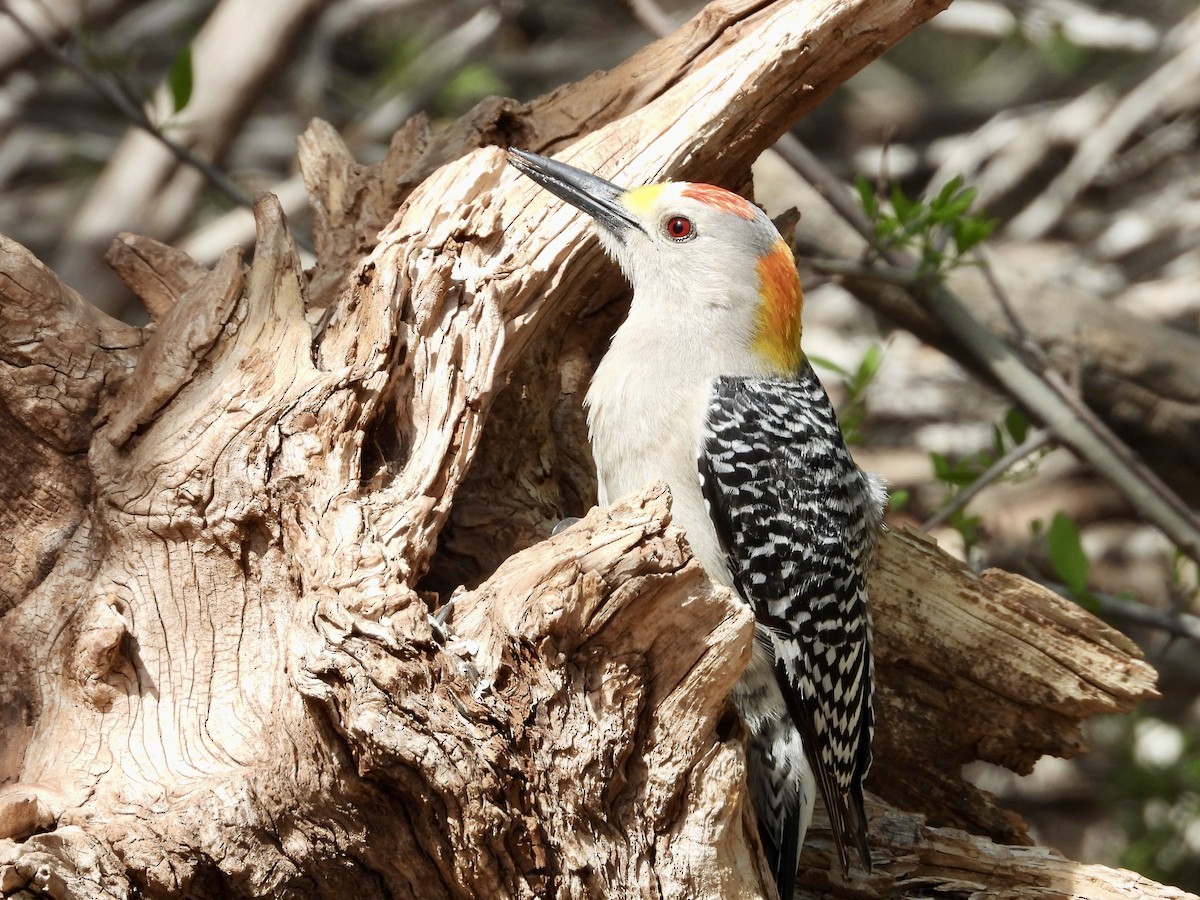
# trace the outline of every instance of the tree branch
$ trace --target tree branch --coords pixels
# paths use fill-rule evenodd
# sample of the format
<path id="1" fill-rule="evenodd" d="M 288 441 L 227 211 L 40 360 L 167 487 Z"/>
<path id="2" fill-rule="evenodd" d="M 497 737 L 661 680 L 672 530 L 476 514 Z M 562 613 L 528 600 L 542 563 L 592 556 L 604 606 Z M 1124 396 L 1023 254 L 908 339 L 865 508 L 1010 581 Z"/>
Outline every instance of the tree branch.
<path id="1" fill-rule="evenodd" d="M 65 68 L 73 72 L 97 94 L 104 98 L 115 110 L 132 124 L 146 132 L 181 162 L 201 173 L 207 181 L 235 203 L 247 208 L 252 205 L 252 198 L 224 173 L 186 147 L 170 139 L 150 117 L 142 106 L 132 101 L 126 92 L 121 90 L 89 68 L 81 64 L 32 27 L 14 11 L 8 2 L 0 6 L 0 13 L 8 17 L 29 40 Z"/>
<path id="2" fill-rule="evenodd" d="M 1054 431 L 1060 440 L 1111 480 L 1141 514 L 1163 531 L 1186 555 L 1200 562 L 1200 520 L 1161 479 L 1141 463 L 1125 443 L 1063 384 L 1060 377 L 1050 369 L 1039 375 L 1007 343 L 981 324 L 955 293 L 941 284 L 912 294 L 919 303 L 971 355 L 977 365 L 1039 421 Z M 874 231 L 860 211 L 854 210 L 844 186 L 810 155 L 796 157 L 803 167 L 801 173 L 825 196 L 838 199 L 830 204 L 870 247 L 874 245 Z M 903 272 L 917 272 L 917 262 L 906 251 L 891 248 L 878 251 L 889 267 L 881 276 L 889 285 L 906 282 Z"/>

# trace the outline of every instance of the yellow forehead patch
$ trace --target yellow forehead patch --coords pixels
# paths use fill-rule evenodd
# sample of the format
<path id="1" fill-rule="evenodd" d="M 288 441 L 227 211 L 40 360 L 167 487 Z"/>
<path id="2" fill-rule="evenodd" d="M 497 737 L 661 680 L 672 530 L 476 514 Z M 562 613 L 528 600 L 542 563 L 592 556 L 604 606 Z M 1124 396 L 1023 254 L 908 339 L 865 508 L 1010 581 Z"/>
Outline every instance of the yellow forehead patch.
<path id="1" fill-rule="evenodd" d="M 621 202 L 633 213 L 644 218 L 649 218 L 656 207 L 666 183 L 657 183 L 634 188 L 626 192 L 621 198 Z"/>

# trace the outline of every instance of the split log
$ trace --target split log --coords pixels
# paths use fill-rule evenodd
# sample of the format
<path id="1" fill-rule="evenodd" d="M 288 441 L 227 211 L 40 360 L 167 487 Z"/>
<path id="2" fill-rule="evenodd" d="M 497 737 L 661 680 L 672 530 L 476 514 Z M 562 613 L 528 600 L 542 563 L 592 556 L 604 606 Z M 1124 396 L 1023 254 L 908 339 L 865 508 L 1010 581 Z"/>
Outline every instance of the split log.
<path id="1" fill-rule="evenodd" d="M 501 150 L 468 146 L 520 134 L 534 150 L 567 143 L 574 163 L 639 182 L 667 172 L 741 184 L 751 159 L 841 80 L 940 7 L 933 3 L 785 3 L 716 3 L 678 33 L 617 69 L 524 107 L 496 102 L 442 136 L 411 124 L 379 167 L 357 167 L 328 126 L 313 125 L 300 154 L 316 212 L 318 267 L 303 274 L 276 201 L 257 200 L 258 246 L 248 269 L 233 250 L 208 272 L 147 241 L 126 237 L 111 258 L 157 315 L 155 329 L 131 329 L 99 315 L 17 245 L 0 245 L 0 427 L 19 470 L 3 481 L 6 529 L 0 654 L 0 890 L 65 897 L 301 897 L 772 896 L 745 791 L 741 725 L 725 698 L 750 653 L 751 617 L 733 595 L 708 583 L 670 519 L 669 494 L 654 485 L 545 540 L 557 516 L 582 510 L 593 495 L 577 401 L 624 288 L 579 219 L 506 169 Z M 805 896 L 923 896 L 946 888 L 1005 896 L 1057 896 L 1074 879 L 1109 886 L 1094 896 L 1132 896 L 1128 877 L 1027 848 L 1023 825 L 959 779 L 961 764 L 979 757 L 1025 771 L 1040 754 L 1078 752 L 1080 719 L 1153 696 L 1153 672 L 1124 638 L 1067 602 L 1011 574 L 972 575 L 920 537 L 888 534 L 872 584 L 879 650 L 880 728 L 870 810 L 876 875 L 830 874 L 831 839 L 818 820 L 805 852 Z M 446 635 L 428 616 L 456 590 Z M 1138 896 L 1171 896 L 1170 890 L 1140 883 Z"/>

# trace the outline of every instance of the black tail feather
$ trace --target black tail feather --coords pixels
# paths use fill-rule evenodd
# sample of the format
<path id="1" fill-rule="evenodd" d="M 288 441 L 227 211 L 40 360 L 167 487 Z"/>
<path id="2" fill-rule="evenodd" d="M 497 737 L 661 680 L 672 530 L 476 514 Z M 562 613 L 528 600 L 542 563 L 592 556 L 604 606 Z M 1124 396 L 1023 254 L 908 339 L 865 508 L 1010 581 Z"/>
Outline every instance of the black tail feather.
<path id="1" fill-rule="evenodd" d="M 852 788 L 847 805 L 847 823 L 851 838 L 856 848 L 862 869 L 869 875 L 872 871 L 872 863 L 869 845 L 867 838 L 867 817 L 865 812 L 863 795 L 861 785 L 856 785 Z M 844 863 L 843 872 L 847 871 Z"/>
<path id="2" fill-rule="evenodd" d="M 767 848 L 768 861 L 771 865 L 774 875 L 780 900 L 791 900 L 794 893 L 800 850 L 801 807 L 797 804 L 787 811 L 782 835 L 764 836 L 763 844 Z M 775 840 L 779 840 L 779 847 L 775 846 Z"/>

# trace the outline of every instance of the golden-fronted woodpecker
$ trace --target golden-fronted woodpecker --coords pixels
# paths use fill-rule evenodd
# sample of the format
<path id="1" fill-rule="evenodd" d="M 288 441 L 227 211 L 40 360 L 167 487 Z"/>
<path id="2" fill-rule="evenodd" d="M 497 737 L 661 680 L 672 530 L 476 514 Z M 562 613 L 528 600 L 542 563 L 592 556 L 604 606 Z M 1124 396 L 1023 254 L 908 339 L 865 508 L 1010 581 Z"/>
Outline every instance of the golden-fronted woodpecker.
<path id="1" fill-rule="evenodd" d="M 859 470 L 848 452 L 830 401 L 800 347 L 802 294 L 792 253 L 764 212 L 739 195 L 709 184 L 670 182 L 625 189 L 587 172 L 529 152 L 509 150 L 509 162 L 535 182 L 596 220 L 600 241 L 634 286 L 631 308 L 594 375 L 585 400 L 602 505 L 659 479 L 672 489 L 674 518 L 711 578 L 734 589 L 752 608 L 758 623 L 754 653 L 732 696 L 746 724 L 748 781 L 760 831 L 781 897 L 792 896 L 798 858 L 818 789 L 823 797 L 843 871 L 853 844 L 864 869 L 870 869 L 862 786 L 871 761 L 873 670 L 866 584 L 886 494 L 881 482 Z"/>

